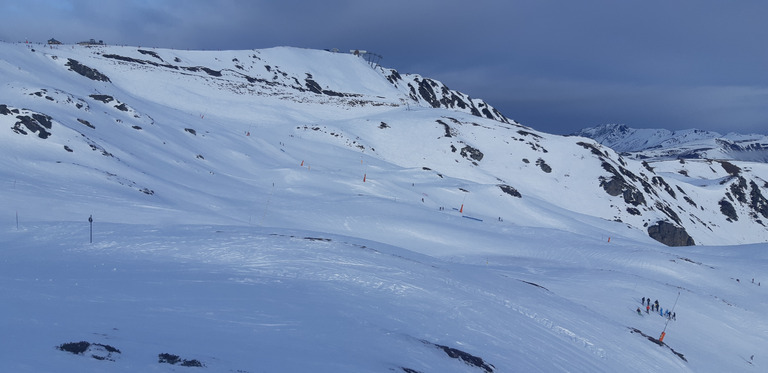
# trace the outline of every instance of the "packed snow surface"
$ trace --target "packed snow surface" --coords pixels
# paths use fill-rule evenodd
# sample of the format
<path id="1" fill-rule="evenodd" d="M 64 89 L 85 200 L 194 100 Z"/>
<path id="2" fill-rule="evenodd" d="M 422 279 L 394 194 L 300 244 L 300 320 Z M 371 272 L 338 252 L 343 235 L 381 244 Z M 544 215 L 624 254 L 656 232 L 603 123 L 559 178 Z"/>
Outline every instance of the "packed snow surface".
<path id="1" fill-rule="evenodd" d="M 619 240 L 604 241 L 566 233 L 520 227 L 510 223 L 465 223 L 491 225 L 481 239 L 485 250 L 443 253 L 436 249 L 404 248 L 348 236 L 281 228 L 193 225 L 167 226 L 94 223 L 93 243 L 89 243 L 89 223 L 29 223 L 3 231 L 0 281 L 3 297 L 3 372 L 172 371 L 175 366 L 158 363 L 158 354 L 168 353 L 200 362 L 213 371 L 312 371 L 316 372 L 413 370 L 424 372 L 463 372 L 484 370 L 450 357 L 434 345 L 448 346 L 481 358 L 499 372 L 517 371 L 550 372 L 760 371 L 766 348 L 765 287 L 758 285 L 767 263 L 765 246 L 667 248 Z M 58 345 L 81 341 L 111 346 L 120 351 L 104 361 L 55 349 Z M 659 301 L 663 310 L 675 306 L 676 320 L 670 321 L 654 312 L 636 315 L 642 296 Z M 479 235 L 476 229 L 449 223 L 450 229 L 471 236 Z M 665 331 L 664 345 L 656 345 L 645 336 L 657 338 Z"/>

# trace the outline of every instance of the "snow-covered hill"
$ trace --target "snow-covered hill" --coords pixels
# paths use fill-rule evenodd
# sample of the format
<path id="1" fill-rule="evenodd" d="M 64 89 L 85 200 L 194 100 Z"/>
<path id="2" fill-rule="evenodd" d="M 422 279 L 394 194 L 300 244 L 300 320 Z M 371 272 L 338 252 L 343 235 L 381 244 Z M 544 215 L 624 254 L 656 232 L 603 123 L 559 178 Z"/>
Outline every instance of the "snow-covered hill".
<path id="1" fill-rule="evenodd" d="M 373 66 L 355 55 L 284 47 L 244 51 L 189 51 L 110 46 L 50 46 L 0 43 L 0 155 L 2 247 L 7 247 L 0 278 L 6 309 L 2 326 L 12 337 L 1 347 L 13 357 L 0 362 L 9 371 L 169 371 L 185 360 L 219 371 L 395 371 L 414 372 L 487 371 L 733 371 L 758 368 L 768 343 L 762 308 L 768 298 L 759 283 L 765 267 L 768 169 L 761 163 L 694 160 L 654 163 L 636 161 L 587 138 L 550 135 L 511 121 L 488 104 L 431 79 Z M 651 314 L 635 315 L 641 297 L 658 298 L 666 310 L 680 293 L 680 320 L 671 322 Z M 87 243 L 89 215 L 94 219 L 94 244 Z M 747 245 L 735 247 L 695 246 L 669 249 L 668 245 Z M 669 335 L 661 342 L 656 339 L 666 326 Z M 67 351 L 88 348 L 81 357 Z"/>
<path id="2" fill-rule="evenodd" d="M 423 208 L 460 208 L 464 203 L 469 214 L 482 220 L 505 218 L 533 226 L 561 228 L 563 213 L 622 222 L 669 245 L 754 243 L 768 240 L 764 219 L 768 218 L 764 193 L 767 177 L 763 164 L 715 164 L 693 178 L 685 170 L 664 166 L 662 175 L 646 163 L 634 162 L 591 140 L 540 133 L 507 119 L 486 103 L 451 90 L 433 80 L 372 66 L 355 55 L 293 48 L 212 52 L 144 49 L 132 47 L 36 46 L 5 43 L 0 108 L 1 139 L 10 163 L 4 167 L 21 196 L 8 194 L 9 201 L 44 200 L 57 208 L 47 211 L 19 211 L 30 219 L 71 219 L 74 213 L 90 210 L 109 221 L 123 222 L 126 207 L 145 219 L 182 222 L 253 223 L 257 215 L 252 206 L 263 204 L 265 194 L 283 206 L 270 217 L 278 226 L 304 210 L 291 204 L 300 192 L 321 196 L 326 189 L 385 199 L 406 187 Z M 307 228 L 346 233 L 347 229 L 327 226 L 322 219 Z M 115 209 L 115 199 L 123 202 Z"/>

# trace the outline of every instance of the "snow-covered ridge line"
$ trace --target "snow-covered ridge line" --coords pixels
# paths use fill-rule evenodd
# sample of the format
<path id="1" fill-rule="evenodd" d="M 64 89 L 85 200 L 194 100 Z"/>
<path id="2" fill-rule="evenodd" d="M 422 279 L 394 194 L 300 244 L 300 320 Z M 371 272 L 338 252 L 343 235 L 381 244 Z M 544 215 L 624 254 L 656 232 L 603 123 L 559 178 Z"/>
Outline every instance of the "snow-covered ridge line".
<path id="1" fill-rule="evenodd" d="M 387 80 L 397 87 L 403 92 L 412 100 L 422 104 L 426 104 L 434 108 L 447 108 L 455 110 L 466 111 L 476 116 L 499 121 L 505 123 L 514 123 L 497 110 L 482 100 L 478 99 L 474 99 L 463 93 L 449 89 L 446 85 L 438 81 L 423 77 L 417 74 L 401 74 L 393 69 L 380 68 L 382 72 L 386 75 Z"/>
<path id="2" fill-rule="evenodd" d="M 371 66 L 354 55 L 285 47 L 244 51 L 189 51 L 100 46 L 63 46 L 37 49 L 28 45 L 3 44 L 1 122 L 9 131 L 0 132 L 8 157 L 25 161 L 5 169 L 8 178 L 36 185 L 39 175 L 55 172 L 83 177 L 64 182 L 48 176 L 51 185 L 42 187 L 50 198 L 67 198 L 67 191 L 57 185 L 81 184 L 80 189 L 98 191 L 105 196 L 105 213 L 117 219 L 123 214 L 110 212 L 108 200 L 130 201 L 125 208 L 173 214 L 193 208 L 195 220 L 203 216 L 229 223 L 255 221 L 250 206 L 267 194 L 291 206 L 292 194 L 327 190 L 376 199 L 408 190 L 419 196 L 409 209 L 456 207 L 463 214 L 463 203 L 469 201 L 467 217 L 481 221 L 493 220 L 579 231 L 571 225 L 561 223 L 563 213 L 589 225 L 618 222 L 637 233 L 669 245 L 712 244 L 762 242 L 768 238 L 764 167 L 725 163 L 653 164 L 638 162 L 585 138 L 547 135 L 509 120 L 488 105 L 430 79 Z M 285 224 L 301 207 L 276 211 L 275 224 Z M 304 175 L 295 166 L 335 172 Z M 319 220 L 312 229 L 352 229 L 326 226 Z M 401 174 L 401 169 L 422 171 Z"/>

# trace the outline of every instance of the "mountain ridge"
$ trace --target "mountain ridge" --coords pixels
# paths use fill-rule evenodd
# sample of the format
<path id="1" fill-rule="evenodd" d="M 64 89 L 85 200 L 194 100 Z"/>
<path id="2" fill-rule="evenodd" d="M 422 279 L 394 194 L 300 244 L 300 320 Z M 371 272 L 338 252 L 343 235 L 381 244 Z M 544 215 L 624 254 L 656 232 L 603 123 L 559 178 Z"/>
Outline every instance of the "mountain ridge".
<path id="1" fill-rule="evenodd" d="M 593 139 L 620 152 L 624 155 L 636 159 L 651 159 L 668 160 L 681 158 L 690 159 L 716 159 L 740 161 L 768 162 L 768 136 L 757 134 L 747 134 L 729 133 L 725 135 L 716 132 L 693 129 L 674 131 L 662 129 L 635 129 L 622 124 L 606 124 L 583 129 L 572 134 Z"/>
<path id="2" fill-rule="evenodd" d="M 80 188 L 100 190 L 150 214 L 191 209 L 227 222 L 253 221 L 252 213 L 223 211 L 213 206 L 242 197 L 241 205 L 258 203 L 253 195 L 274 195 L 275 183 L 255 182 L 257 173 L 269 175 L 284 189 L 310 191 L 306 176 L 294 174 L 289 165 L 322 162 L 342 178 L 329 180 L 328 188 L 342 188 L 358 194 L 385 195 L 372 181 L 377 177 L 366 169 L 380 162 L 416 172 L 411 177 L 429 181 L 421 193 L 430 196 L 432 208 L 477 200 L 472 206 L 482 219 L 506 217 L 518 223 L 562 227 L 557 218 L 535 219 L 515 211 L 537 211 L 549 215 L 555 211 L 622 223 L 668 245 L 764 242 L 768 237 L 764 206 L 767 175 L 763 166 L 697 163 L 638 162 L 601 145 L 582 138 L 558 136 L 539 132 L 510 120 L 483 101 L 452 90 L 434 80 L 379 67 L 373 68 L 357 55 L 284 47 L 261 50 L 205 52 L 106 46 L 67 46 L 36 49 L 32 46 L 5 44 L 3 102 L 4 144 L 23 146 L 6 154 L 31 162 L 20 167 L 34 169 L 44 162 L 68 175 L 85 175 Z M 35 183 L 28 175 L 6 168 L 6 178 Z M 396 190 L 416 184 L 392 179 L 384 182 Z M 735 238 L 717 233 L 720 229 L 741 232 Z M 355 185 L 346 179 L 353 175 L 366 183 Z M 120 215 L 105 208 L 104 214 L 114 220 Z M 141 194 L 122 196 L 123 187 Z M 216 190 L 236 190 L 224 198 Z M 324 154 L 313 147 L 341 151 Z M 64 209 L 58 219 L 73 213 Z"/>

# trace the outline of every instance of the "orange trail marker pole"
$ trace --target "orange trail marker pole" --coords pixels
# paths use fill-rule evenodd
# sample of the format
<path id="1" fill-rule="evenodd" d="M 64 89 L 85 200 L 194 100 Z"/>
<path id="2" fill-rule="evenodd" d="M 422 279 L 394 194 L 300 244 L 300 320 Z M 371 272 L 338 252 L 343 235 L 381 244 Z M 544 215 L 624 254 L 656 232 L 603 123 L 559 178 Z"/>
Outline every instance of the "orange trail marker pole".
<path id="1" fill-rule="evenodd" d="M 366 182 L 366 178 L 367 174 L 364 174 L 363 182 Z"/>
<path id="2" fill-rule="evenodd" d="M 462 213 L 463 213 L 463 204 L 462 204 L 460 209 L 459 212 Z"/>
<path id="3" fill-rule="evenodd" d="M 303 168 L 304 164 L 304 160 L 302 160 L 301 163 L 300 167 L 301 165 Z"/>

